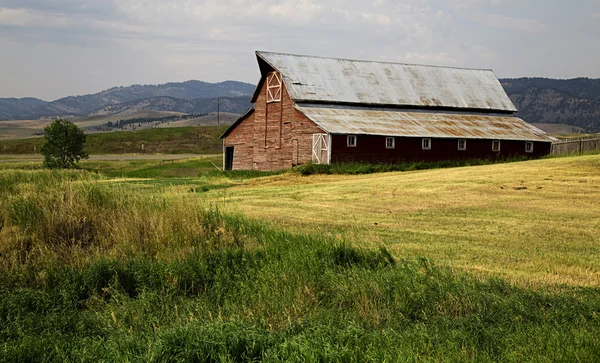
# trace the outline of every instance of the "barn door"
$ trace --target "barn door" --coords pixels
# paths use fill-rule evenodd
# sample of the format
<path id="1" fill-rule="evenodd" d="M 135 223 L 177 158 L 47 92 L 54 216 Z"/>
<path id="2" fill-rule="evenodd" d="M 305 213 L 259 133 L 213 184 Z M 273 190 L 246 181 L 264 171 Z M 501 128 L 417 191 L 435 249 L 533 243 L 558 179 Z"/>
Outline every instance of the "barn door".
<path id="1" fill-rule="evenodd" d="M 329 139 L 327 134 L 313 134 L 312 162 L 316 164 L 329 164 Z"/>

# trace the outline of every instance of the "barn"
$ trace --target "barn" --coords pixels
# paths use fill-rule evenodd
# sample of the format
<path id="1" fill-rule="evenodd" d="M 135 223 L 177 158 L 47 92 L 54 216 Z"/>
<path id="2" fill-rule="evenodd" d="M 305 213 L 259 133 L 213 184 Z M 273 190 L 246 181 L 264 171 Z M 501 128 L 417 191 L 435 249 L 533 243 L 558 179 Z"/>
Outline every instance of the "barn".
<path id="1" fill-rule="evenodd" d="M 309 162 L 324 164 L 340 162 L 357 162 L 390 163 L 402 161 L 431 161 L 518 156 L 539 157 L 549 153 L 554 139 L 542 131 L 515 116 L 517 111 L 492 70 L 458 68 L 330 58 L 256 51 L 256 55 L 261 74 L 261 78 L 251 99 L 254 106 L 243 115 L 222 135 L 224 151 L 224 165 L 227 170 L 278 170 Z"/>

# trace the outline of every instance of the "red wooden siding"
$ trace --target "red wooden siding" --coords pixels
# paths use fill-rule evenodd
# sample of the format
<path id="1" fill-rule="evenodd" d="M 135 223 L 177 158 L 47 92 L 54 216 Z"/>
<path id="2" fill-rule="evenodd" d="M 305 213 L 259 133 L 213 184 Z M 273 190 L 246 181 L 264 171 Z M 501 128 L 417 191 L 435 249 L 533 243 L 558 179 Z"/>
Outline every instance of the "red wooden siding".
<path id="1" fill-rule="evenodd" d="M 501 152 L 492 152 L 492 140 L 467 139 L 465 151 L 458 150 L 458 139 L 431 139 L 431 150 L 422 150 L 422 138 L 395 137 L 395 149 L 386 149 L 386 136 L 357 135 L 357 147 L 347 147 L 347 135 L 332 135 L 332 141 L 331 162 L 384 162 L 413 161 L 431 161 L 452 160 L 505 157 L 514 156 L 540 157 L 549 154 L 551 147 L 551 143 L 541 142 L 534 142 L 533 153 L 525 153 L 525 141 L 501 140 Z"/>

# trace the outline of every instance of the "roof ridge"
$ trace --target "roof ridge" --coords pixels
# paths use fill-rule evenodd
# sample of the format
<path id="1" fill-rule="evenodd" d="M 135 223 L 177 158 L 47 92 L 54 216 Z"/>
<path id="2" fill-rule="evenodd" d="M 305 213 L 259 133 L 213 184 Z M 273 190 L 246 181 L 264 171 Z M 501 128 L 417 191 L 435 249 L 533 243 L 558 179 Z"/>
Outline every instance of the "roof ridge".
<path id="1" fill-rule="evenodd" d="M 458 69 L 465 70 L 489 71 L 493 73 L 493 69 L 485 68 L 472 68 L 452 66 L 444 66 L 427 64 L 407 63 L 398 62 L 384 61 L 365 60 L 334 57 L 307 55 L 288 53 L 265 51 L 258 50 L 254 53 L 258 55 L 265 54 L 270 54 L 290 56 L 312 58 L 339 60 L 355 62 L 369 63 L 390 64 L 394 64 L 408 66 L 428 67 L 435 68 Z"/>

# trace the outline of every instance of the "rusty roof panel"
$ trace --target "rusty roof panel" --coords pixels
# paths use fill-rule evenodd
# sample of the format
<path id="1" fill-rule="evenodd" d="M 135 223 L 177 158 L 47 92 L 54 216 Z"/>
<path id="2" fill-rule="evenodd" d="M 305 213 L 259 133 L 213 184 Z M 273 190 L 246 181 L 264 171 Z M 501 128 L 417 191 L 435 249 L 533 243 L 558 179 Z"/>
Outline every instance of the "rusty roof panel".
<path id="1" fill-rule="evenodd" d="M 337 134 L 377 135 L 405 137 L 455 138 L 476 139 L 491 139 L 553 142 L 555 139 L 532 125 L 514 116 L 453 113 L 416 112 L 388 109 L 377 109 L 341 106 L 327 107 L 316 105 L 297 105 L 296 108 L 328 133 Z"/>
<path id="2" fill-rule="evenodd" d="M 388 105 L 412 107 L 435 107 L 488 110 L 506 112 L 517 112 L 516 108 L 491 70 L 468 69 L 381 62 L 352 60 L 262 52 L 256 52 L 257 56 L 282 74 L 290 96 L 297 102 L 323 102 L 380 105 Z"/>

